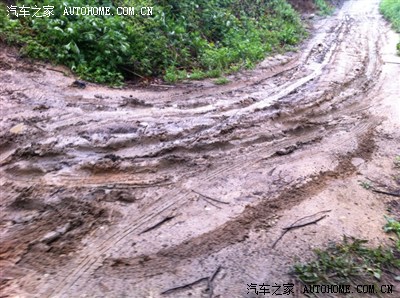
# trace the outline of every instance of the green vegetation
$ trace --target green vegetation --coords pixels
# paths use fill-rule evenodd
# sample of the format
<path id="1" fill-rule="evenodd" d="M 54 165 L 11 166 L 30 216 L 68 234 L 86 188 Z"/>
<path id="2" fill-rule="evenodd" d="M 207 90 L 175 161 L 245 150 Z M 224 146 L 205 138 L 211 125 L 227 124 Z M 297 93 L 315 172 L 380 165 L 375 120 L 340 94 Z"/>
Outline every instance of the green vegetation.
<path id="1" fill-rule="evenodd" d="M 388 20 L 393 23 L 392 24 L 395 31 L 400 33 L 400 1 L 398 0 L 382 0 L 380 4 L 380 10 L 387 20 Z M 399 56 L 400 54 L 400 41 L 397 45 L 397 49 Z"/>
<path id="2" fill-rule="evenodd" d="M 323 15 L 328 15 L 332 14 L 332 13 L 334 9 L 330 4 L 328 4 L 326 0 L 315 0 L 315 3 L 317 7 L 320 14 Z"/>
<path id="3" fill-rule="evenodd" d="M 385 232 L 394 232 L 397 238 L 396 243 L 396 248 L 400 253 L 400 222 L 392 218 L 388 218 L 386 217 L 387 222 L 385 226 L 384 227 Z"/>
<path id="4" fill-rule="evenodd" d="M 362 181 L 364 182 L 360 182 L 360 186 L 361 186 L 366 189 L 367 189 L 367 190 L 372 188 L 372 187 L 371 183 L 367 181 Z"/>
<path id="5" fill-rule="evenodd" d="M 396 156 L 394 162 L 395 167 L 400 167 L 400 156 Z"/>
<path id="6" fill-rule="evenodd" d="M 360 284 L 373 284 L 377 281 L 381 281 L 400 280 L 400 222 L 387 218 L 387 223 L 384 228 L 385 231 L 394 233 L 397 237 L 396 244 L 392 246 L 386 247 L 371 248 L 366 246 L 367 240 L 351 239 L 344 237 L 342 242 L 329 244 L 328 248 L 324 250 L 315 250 L 316 259 L 306 264 L 297 264 L 294 268 L 296 276 L 305 284 L 329 284 L 333 285 Z"/>
<path id="7" fill-rule="evenodd" d="M 222 77 L 220 78 L 216 78 L 218 79 L 214 80 L 214 84 L 218 85 L 222 85 L 226 84 L 230 82 L 229 79 L 225 78 L 226 77 Z"/>
<path id="8" fill-rule="evenodd" d="M 121 84 L 124 78 L 143 76 L 162 76 L 169 82 L 190 78 L 218 77 L 223 73 L 229 73 L 243 68 L 251 68 L 267 54 L 276 51 L 283 51 L 299 42 L 306 34 L 298 14 L 285 0 L 185 0 L 177 1 L 155 0 L 118 1 L 104 0 L 70 0 L 66 1 L 44 0 L 40 1 L 22 0 L 16 5 L 35 6 L 52 5 L 54 15 L 49 18 L 23 17 L 8 17 L 5 5 L 0 4 L 0 39 L 9 43 L 20 45 L 22 53 L 31 57 L 66 65 L 84 79 L 102 83 Z M 111 7 L 112 16 L 64 15 L 65 5 L 79 7 L 86 6 Z M 135 6 L 138 13 L 143 6 L 153 7 L 153 14 L 149 16 L 120 16 L 115 12 L 118 6 Z"/>

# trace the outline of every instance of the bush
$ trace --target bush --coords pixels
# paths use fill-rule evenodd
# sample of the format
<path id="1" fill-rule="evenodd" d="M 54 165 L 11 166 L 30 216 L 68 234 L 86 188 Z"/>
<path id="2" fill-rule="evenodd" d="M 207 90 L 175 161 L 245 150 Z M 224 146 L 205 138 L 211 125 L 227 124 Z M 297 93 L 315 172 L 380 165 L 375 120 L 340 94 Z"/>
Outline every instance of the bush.
<path id="1" fill-rule="evenodd" d="M 315 0 L 315 3 L 318 9 L 320 14 L 323 15 L 328 15 L 332 13 L 333 11 L 333 7 L 329 4 L 328 4 L 326 0 Z"/>
<path id="2" fill-rule="evenodd" d="M 153 16 L 119 16 L 115 13 L 118 6 L 132 6 L 132 1 L 124 0 L 117 1 L 103 0 L 71 0 L 65 1 L 45 0 L 41 1 L 26 0 L 18 2 L 18 6 L 36 6 L 54 5 L 54 16 L 41 18 L 29 17 L 10 18 L 6 16 L 5 7 L 0 7 L 0 38 L 10 43 L 19 44 L 23 53 L 31 57 L 47 60 L 66 65 L 83 78 L 100 83 L 119 84 L 126 78 L 134 76 L 164 76 L 165 80 L 172 82 L 189 77 L 191 72 L 204 73 L 204 77 L 208 77 L 212 72 L 220 74 L 225 71 L 253 66 L 267 54 L 298 43 L 305 35 L 299 16 L 285 0 L 185 0 L 177 1 L 155 0 L 139 0 L 133 2 L 138 12 L 142 6 L 153 6 Z M 79 7 L 85 6 L 112 7 L 113 16 L 63 15 L 64 5 Z"/>
<path id="3" fill-rule="evenodd" d="M 396 32 L 400 32 L 400 1 L 398 0 L 383 0 L 380 4 L 380 9 L 381 13 L 385 16 L 385 18 L 391 22 L 393 27 Z M 397 49 L 399 56 L 400 54 L 400 43 L 398 43 L 397 45 Z"/>

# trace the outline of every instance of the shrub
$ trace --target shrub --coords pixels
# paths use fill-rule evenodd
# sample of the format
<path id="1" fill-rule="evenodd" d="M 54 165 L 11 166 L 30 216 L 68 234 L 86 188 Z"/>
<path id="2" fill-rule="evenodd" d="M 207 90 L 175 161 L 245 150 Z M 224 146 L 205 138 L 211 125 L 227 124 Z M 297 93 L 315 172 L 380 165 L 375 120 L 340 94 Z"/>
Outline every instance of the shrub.
<path id="1" fill-rule="evenodd" d="M 315 0 L 315 3 L 318 9 L 320 14 L 323 15 L 328 15 L 332 13 L 333 11 L 333 7 L 329 4 L 328 4 L 326 0 Z"/>
<path id="2" fill-rule="evenodd" d="M 222 72 L 245 67 L 251 67 L 269 53 L 297 43 L 306 35 L 298 15 L 285 0 L 184 0 L 178 1 L 156 0 L 140 0 L 133 2 L 138 12 L 142 6 L 153 6 L 153 16 L 119 16 L 115 13 L 117 6 L 132 6 L 132 1 L 124 0 L 115 1 L 105 0 L 70 0 L 66 1 L 44 0 L 40 1 L 22 0 L 16 5 L 35 6 L 52 5 L 54 15 L 49 18 L 21 17 L 17 18 L 6 16 L 6 7 L 0 7 L 0 38 L 7 42 L 20 45 L 23 53 L 31 57 L 48 60 L 60 64 L 65 64 L 84 79 L 102 83 L 119 84 L 125 78 L 136 76 L 163 76 L 168 81 L 172 82 L 188 77 L 188 73 L 193 72 L 209 74 L 215 71 L 219 76 Z M 65 6 L 98 6 L 111 7 L 112 16 L 68 15 L 63 14 Z"/>
<path id="3" fill-rule="evenodd" d="M 385 18 L 391 22 L 394 29 L 398 32 L 400 32 L 400 1 L 396 0 L 382 0 L 380 4 L 380 9 L 381 13 L 385 16 Z M 399 56 L 400 54 L 400 43 L 398 43 L 397 45 L 397 49 Z"/>

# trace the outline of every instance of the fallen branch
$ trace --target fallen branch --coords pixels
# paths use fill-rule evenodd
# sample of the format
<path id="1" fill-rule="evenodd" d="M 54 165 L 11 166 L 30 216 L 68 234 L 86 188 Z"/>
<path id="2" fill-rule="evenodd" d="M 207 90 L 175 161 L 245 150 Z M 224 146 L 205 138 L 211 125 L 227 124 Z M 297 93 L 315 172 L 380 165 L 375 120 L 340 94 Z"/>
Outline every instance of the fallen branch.
<path id="1" fill-rule="evenodd" d="M 372 189 L 373 192 L 377 193 L 384 194 L 396 197 L 400 197 L 400 190 L 394 191 L 395 192 L 384 191 L 376 189 Z"/>
<path id="2" fill-rule="evenodd" d="M 160 294 L 163 295 L 171 293 L 175 291 L 187 288 L 197 284 L 204 281 L 207 281 L 207 289 L 209 292 L 209 298 L 212 298 L 213 294 L 213 281 L 220 271 L 222 267 L 221 266 L 217 266 L 219 267 L 214 271 L 212 275 L 208 277 L 204 277 L 196 280 L 190 283 L 180 286 L 174 287 L 165 291 L 164 291 Z"/>
<path id="3" fill-rule="evenodd" d="M 296 225 L 283 228 L 284 230 L 288 231 L 292 229 L 303 227 L 309 225 L 314 224 L 318 222 L 327 216 L 328 215 L 323 215 L 323 216 L 313 221 L 308 222 L 303 224 Z"/>
<path id="4" fill-rule="evenodd" d="M 204 200 L 211 205 L 217 208 L 218 209 L 223 209 L 219 206 L 218 206 L 211 201 L 206 198 L 202 197 L 203 201 Z"/>
<path id="5" fill-rule="evenodd" d="M 148 232 L 152 230 L 157 228 L 163 224 L 173 219 L 176 216 L 169 216 L 165 218 L 156 224 L 146 229 L 139 234 L 140 235 Z"/>
<path id="6" fill-rule="evenodd" d="M 174 291 L 187 288 L 192 286 L 196 284 L 209 279 L 208 277 L 204 277 L 195 281 L 188 284 L 187 284 L 180 286 L 169 289 L 161 293 L 161 295 L 169 294 L 170 293 Z"/>
<path id="7" fill-rule="evenodd" d="M 220 201 L 220 200 L 207 196 L 194 190 L 190 190 L 193 192 L 205 198 L 218 203 L 225 204 L 229 205 L 229 202 Z"/>
<path id="8" fill-rule="evenodd" d="M 283 228 L 284 231 L 281 234 L 277 240 L 273 243 L 272 248 L 275 248 L 276 244 L 282 239 L 285 234 L 291 230 L 309 225 L 314 224 L 318 222 L 327 216 L 328 215 L 324 215 L 317 219 L 312 221 L 301 224 L 295 225 L 302 220 L 312 217 L 318 214 L 331 212 L 330 211 L 332 210 L 324 210 L 326 211 L 321 211 L 316 213 L 312 215 L 306 216 L 297 220 L 288 227 Z"/>
<path id="9" fill-rule="evenodd" d="M 217 275 L 221 269 L 221 266 L 218 266 L 218 267 L 214 272 L 208 279 L 207 283 L 208 285 L 208 289 L 207 289 L 209 292 L 209 298 L 212 298 L 214 290 L 213 283 L 214 280 Z"/>

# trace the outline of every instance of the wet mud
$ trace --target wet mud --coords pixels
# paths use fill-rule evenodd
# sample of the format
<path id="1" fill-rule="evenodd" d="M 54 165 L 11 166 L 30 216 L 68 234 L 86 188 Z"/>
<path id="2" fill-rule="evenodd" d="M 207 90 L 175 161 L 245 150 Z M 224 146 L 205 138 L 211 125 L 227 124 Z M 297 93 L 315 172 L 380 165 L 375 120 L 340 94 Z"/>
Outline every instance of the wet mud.
<path id="1" fill-rule="evenodd" d="M 367 238 L 374 242 L 387 241 L 381 230 L 386 204 L 397 206 L 393 198 L 366 190 L 359 186 L 358 180 L 369 178 L 390 179 L 396 170 L 392 160 L 400 151 L 400 87 L 394 80 L 400 76 L 400 67 L 394 63 L 396 36 L 378 13 L 378 0 L 365 1 L 349 0 L 333 16 L 314 20 L 312 34 L 299 51 L 266 59 L 254 70 L 233 75 L 229 84 L 215 87 L 211 81 L 185 82 L 175 86 L 159 85 L 113 89 L 87 83 L 85 88 L 74 88 L 75 79 L 63 68 L 30 62 L 21 58 L 14 49 L 4 46 L 0 50 L 0 193 L 1 231 L 0 264 L 2 268 L 0 288 L 5 297 L 193 297 L 245 297 L 249 282 L 287 282 L 294 255 L 306 259 L 311 245 L 323 245 L 327 240 L 338 239 L 344 234 Z M 291 233 L 272 248 L 281 228 L 297 219 L 325 209 L 333 210 L 328 217 L 313 227 Z"/>

